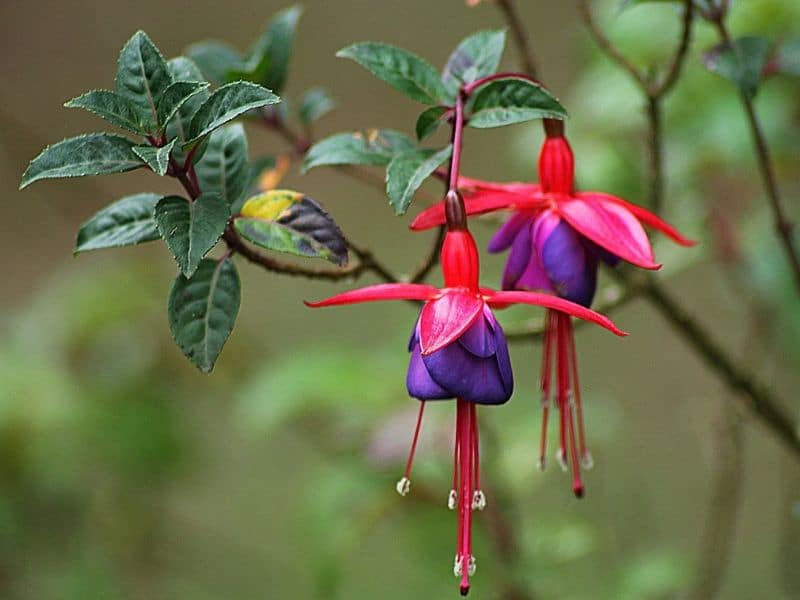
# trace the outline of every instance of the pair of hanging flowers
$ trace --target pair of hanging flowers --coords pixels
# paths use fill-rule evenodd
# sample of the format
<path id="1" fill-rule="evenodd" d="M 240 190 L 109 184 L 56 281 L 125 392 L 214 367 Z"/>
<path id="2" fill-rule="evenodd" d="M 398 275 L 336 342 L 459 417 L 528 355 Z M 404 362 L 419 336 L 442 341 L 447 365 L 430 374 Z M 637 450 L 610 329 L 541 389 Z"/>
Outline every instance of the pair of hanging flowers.
<path id="1" fill-rule="evenodd" d="M 457 537 L 454 573 L 459 578 L 461 595 L 467 595 L 476 566 L 471 543 L 472 511 L 484 509 L 487 501 L 480 484 L 477 405 L 504 405 L 513 393 L 513 374 L 504 332 L 493 311 L 515 304 L 537 305 L 547 310 L 540 384 L 543 413 L 539 465 L 545 467 L 547 425 L 552 393 L 560 417 L 558 463 L 572 474 L 572 490 L 578 498 L 585 492 L 580 470 L 593 464 L 585 437 L 572 317 L 599 325 L 619 336 L 627 336 L 608 318 L 589 308 L 595 293 L 599 261 L 614 266 L 621 260 L 646 269 L 659 269 L 643 225 L 656 229 L 683 246 L 692 243 L 651 212 L 609 194 L 574 190 L 574 158 L 561 121 L 545 119 L 545 139 L 539 158 L 539 183 L 495 183 L 459 176 L 465 106 L 470 92 L 484 83 L 479 80 L 460 87 L 453 110 L 448 112 L 453 128 L 453 150 L 446 178 L 447 192 L 442 202 L 420 213 L 410 227 L 416 231 L 444 225 L 446 230 L 440 253 L 444 287 L 402 283 L 380 284 L 349 291 L 308 305 L 320 307 L 384 300 L 412 300 L 424 303 L 409 340 L 410 359 L 406 377 L 407 393 L 421 402 L 406 469 L 396 488 L 403 497 L 411 490 L 410 474 L 426 401 L 455 399 L 456 413 L 453 482 L 447 501 L 449 509 L 457 511 Z M 511 211 L 511 217 L 500 227 L 489 244 L 490 253 L 510 250 L 502 280 L 502 292 L 480 286 L 479 252 L 466 222 L 470 216 L 501 210 Z"/>

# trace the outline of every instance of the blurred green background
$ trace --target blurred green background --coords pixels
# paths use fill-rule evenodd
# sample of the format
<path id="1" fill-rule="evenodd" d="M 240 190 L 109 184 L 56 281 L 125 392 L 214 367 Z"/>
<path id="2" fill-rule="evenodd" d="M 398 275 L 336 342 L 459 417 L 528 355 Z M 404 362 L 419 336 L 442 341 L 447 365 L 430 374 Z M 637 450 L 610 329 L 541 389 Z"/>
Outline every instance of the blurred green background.
<path id="1" fill-rule="evenodd" d="M 243 300 L 238 323 L 211 377 L 200 375 L 170 340 L 165 315 L 166 295 L 175 267 L 163 244 L 70 257 L 78 225 L 110 200 L 138 191 L 175 192 L 177 183 L 142 172 L 121 176 L 43 183 L 19 193 L 16 185 L 26 164 L 45 144 L 103 125 L 92 117 L 60 106 L 83 90 L 111 86 L 119 47 L 140 27 L 171 57 L 199 39 L 218 38 L 245 49 L 283 2 L 60 2 L 5 2 L 0 7 L 3 88 L 0 94 L 2 317 L 0 324 L 0 598 L 16 599 L 446 598 L 457 595 L 452 569 L 456 516 L 444 506 L 450 486 L 452 404 L 436 404 L 427 413 L 410 496 L 403 500 L 394 491 L 411 437 L 416 405 L 405 393 L 406 339 L 416 314 L 402 303 L 310 312 L 299 300 L 322 297 L 349 286 L 279 277 L 242 264 Z M 800 598 L 800 465 L 767 431 L 736 409 L 736 400 L 646 303 L 635 299 L 613 315 L 633 335 L 623 340 L 585 327 L 578 336 L 588 432 L 596 466 L 587 476 L 588 496 L 576 502 L 557 467 L 540 474 L 535 467 L 540 414 L 536 389 L 539 347 L 525 342 L 511 349 L 518 384 L 511 404 L 482 412 L 484 475 L 489 496 L 512 526 L 514 548 L 508 554 L 485 528 L 489 515 L 478 514 L 475 548 L 478 565 L 471 598 L 502 598 L 515 585 L 534 598 L 678 598 L 702 572 L 709 557 L 700 550 L 705 527 L 722 511 L 737 511 L 730 558 L 722 574 L 721 598 Z M 731 84 L 704 71 L 698 55 L 717 41 L 711 27 L 698 23 L 690 61 L 666 107 L 667 217 L 702 243 L 690 251 L 657 241 L 661 278 L 697 317 L 798 411 L 800 305 L 772 231 L 740 104 Z M 440 66 L 459 39 L 478 29 L 504 26 L 491 2 L 469 9 L 460 1 L 306 0 L 288 87 L 290 98 L 315 85 L 327 86 L 340 106 L 317 126 L 317 135 L 368 127 L 389 127 L 411 132 L 417 107 L 334 52 L 355 40 L 375 39 L 410 48 Z M 643 104 L 627 77 L 595 50 L 570 3 L 519 1 L 545 81 L 569 109 L 579 184 L 644 202 L 646 164 Z M 410 270 L 427 251 L 428 234 L 409 234 L 406 219 L 393 218 L 382 193 L 329 169 L 301 176 L 294 169 L 284 182 L 325 204 L 351 238 L 372 248 L 398 271 Z M 790 212 L 798 218 L 800 106 L 799 80 L 773 77 L 756 98 Z M 533 179 L 541 133 L 537 124 L 467 132 L 463 171 L 490 179 Z M 602 24 L 618 44 L 644 67 L 667 59 L 678 35 L 678 16 L 671 5 L 646 4 L 619 13 L 617 1 L 596 3 Z M 734 34 L 757 33 L 777 40 L 800 33 L 800 4 L 794 0 L 735 1 L 730 23 Z M 287 150 L 279 138 L 251 127 L 251 156 Z M 718 432 L 743 418 L 739 463 Z M 719 467 L 733 470 L 723 501 L 711 503 Z M 503 257 L 485 256 L 484 280 L 496 286 Z M 501 315 L 508 327 L 538 315 L 517 309 Z M 482 243 L 492 234 L 488 224 L 475 227 Z M 503 66 L 516 67 L 515 52 L 509 47 Z"/>

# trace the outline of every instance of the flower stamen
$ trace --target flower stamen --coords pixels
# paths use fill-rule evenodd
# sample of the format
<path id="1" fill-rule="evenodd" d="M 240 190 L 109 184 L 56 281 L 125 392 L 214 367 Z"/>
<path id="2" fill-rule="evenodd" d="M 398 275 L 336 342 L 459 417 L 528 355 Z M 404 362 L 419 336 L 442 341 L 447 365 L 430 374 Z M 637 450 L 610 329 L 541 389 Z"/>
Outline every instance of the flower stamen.
<path id="1" fill-rule="evenodd" d="M 403 477 L 397 482 L 396 487 L 397 492 L 402 496 L 408 495 L 411 485 L 410 476 L 414 457 L 417 445 L 423 417 L 425 405 L 425 401 L 420 401 L 420 407 L 418 412 L 416 424 L 410 451 Z"/>
<path id="2" fill-rule="evenodd" d="M 573 356 L 572 327 L 569 314 L 558 314 L 558 385 L 559 401 L 562 412 L 562 429 L 565 429 L 567 440 L 568 462 L 567 456 L 563 454 L 564 462 L 568 464 L 572 473 L 573 480 L 572 485 L 573 491 L 576 497 L 582 497 L 584 493 L 584 487 L 581 479 L 575 428 L 574 409 L 576 402 L 569 376 L 574 373 L 574 363 L 570 360 Z"/>
<path id="3" fill-rule="evenodd" d="M 547 311 L 546 318 L 545 335 L 543 348 L 540 386 L 541 392 L 542 420 L 540 440 L 539 469 L 544 470 L 546 466 L 546 447 L 548 420 L 550 407 L 551 381 L 553 339 L 553 311 Z"/>
<path id="4" fill-rule="evenodd" d="M 470 586 L 469 577 L 475 572 L 475 561 L 471 551 L 471 511 L 486 502 L 482 492 L 476 489 L 478 471 L 477 424 L 476 408 L 474 404 L 462 399 L 457 399 L 457 424 L 456 428 L 458 467 L 458 517 L 456 562 L 454 572 L 460 579 L 460 594 L 465 597 L 469 592 Z"/>

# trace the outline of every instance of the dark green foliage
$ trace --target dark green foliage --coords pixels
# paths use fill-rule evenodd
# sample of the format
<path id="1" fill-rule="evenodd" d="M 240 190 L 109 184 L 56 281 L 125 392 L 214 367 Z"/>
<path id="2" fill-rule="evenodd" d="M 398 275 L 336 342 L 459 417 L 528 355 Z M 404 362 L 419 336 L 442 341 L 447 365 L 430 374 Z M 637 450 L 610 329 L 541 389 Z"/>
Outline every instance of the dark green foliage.
<path id="1" fill-rule="evenodd" d="M 405 213 L 413 198 L 414 194 L 423 182 L 428 177 L 445 161 L 451 156 L 453 146 L 449 145 L 440 151 L 428 150 L 416 150 L 396 155 L 389 164 L 386 174 L 387 193 L 389 197 L 389 201 L 396 214 L 401 215 Z"/>
<path id="2" fill-rule="evenodd" d="M 218 241 L 224 230 L 230 215 L 228 205 L 218 193 L 209 192 L 203 194 L 191 202 L 179 196 L 168 196 L 161 199 L 155 207 L 155 220 L 160 234 L 172 253 L 182 273 L 188 277 L 192 276 L 204 256 Z"/>
<path id="3" fill-rule="evenodd" d="M 503 126 L 542 118 L 565 119 L 567 115 L 566 111 L 556 98 L 541 86 L 526 79 L 510 77 L 492 81 L 476 91 L 469 106 L 470 115 L 468 125 L 477 128 L 486 128 Z"/>
<path id="4" fill-rule="evenodd" d="M 146 165 L 133 151 L 134 143 L 121 136 L 103 133 L 94 133 L 69 138 L 48 147 L 32 160 L 22 177 L 20 188 L 24 188 L 34 182 L 42 179 L 75 177 L 126 172 Z"/>
<path id="5" fill-rule="evenodd" d="M 228 259 L 218 261 L 207 259 L 201 261 L 192 277 L 188 278 L 180 273 L 175 280 L 169 294 L 168 305 L 168 321 L 174 339 L 186 357 L 204 373 L 210 372 L 231 332 L 237 315 L 240 303 L 240 280 L 234 263 Z"/>
<path id="6" fill-rule="evenodd" d="M 770 55 L 770 44 L 768 40 L 762 37 L 754 36 L 747 36 L 735 40 L 730 44 L 724 43 L 714 47 L 703 55 L 703 60 L 708 70 L 733 82 L 745 96 L 753 98 L 756 94 Z"/>
<path id="7" fill-rule="evenodd" d="M 154 218 L 154 210 L 157 202 L 161 199 L 161 194 L 141 193 L 125 197 L 107 206 L 82 225 L 78 233 L 74 253 L 76 254 L 89 250 L 126 246 L 159 239 L 159 235 Z"/>

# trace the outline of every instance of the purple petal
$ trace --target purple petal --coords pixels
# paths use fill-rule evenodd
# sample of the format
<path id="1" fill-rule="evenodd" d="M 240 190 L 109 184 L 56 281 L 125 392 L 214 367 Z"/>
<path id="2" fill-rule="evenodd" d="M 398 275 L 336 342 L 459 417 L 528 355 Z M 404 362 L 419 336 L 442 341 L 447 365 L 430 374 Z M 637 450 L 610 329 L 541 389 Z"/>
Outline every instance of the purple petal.
<path id="1" fill-rule="evenodd" d="M 406 383 L 408 392 L 410 396 L 423 400 L 451 399 L 454 396 L 437 384 L 430 376 L 421 356 L 419 345 L 418 344 L 413 348 L 407 374 Z"/>
<path id="2" fill-rule="evenodd" d="M 483 358 L 492 356 L 496 353 L 495 335 L 494 331 L 487 321 L 486 314 L 492 315 L 489 307 L 484 307 L 483 313 L 463 335 L 457 340 L 462 346 L 475 356 Z"/>
<path id="3" fill-rule="evenodd" d="M 493 329 L 495 338 L 496 358 L 498 367 L 505 391 L 510 398 L 513 391 L 513 374 L 506 339 L 502 327 L 496 320 L 489 309 L 489 319 Z"/>
<path id="4" fill-rule="evenodd" d="M 542 261 L 551 283 L 557 294 L 561 297 L 584 306 L 590 306 L 596 289 L 597 275 L 597 258 L 592 252 L 588 251 L 582 242 L 582 237 L 570 226 L 562 220 L 544 241 L 541 254 Z"/>
<path id="5" fill-rule="evenodd" d="M 552 292 L 553 288 L 543 264 L 534 244 L 531 245 L 532 252 L 526 268 L 516 282 L 514 289 L 534 291 L 538 290 Z"/>
<path id="6" fill-rule="evenodd" d="M 515 238 L 505 265 L 502 282 L 503 289 L 514 289 L 517 282 L 520 277 L 524 272 L 530 260 L 532 248 L 531 241 L 531 223 L 526 226 L 522 227 Z"/>
<path id="7" fill-rule="evenodd" d="M 440 387 L 449 391 L 453 395 L 480 404 L 503 404 L 511 397 L 495 357 L 479 358 L 468 351 L 460 344 L 455 343 L 421 359 L 431 377 Z"/>
<path id="8" fill-rule="evenodd" d="M 519 212 L 515 212 L 495 233 L 489 243 L 487 248 L 490 253 L 495 253 L 503 251 L 509 248 L 513 243 L 515 238 L 524 225 L 532 220 L 529 214 Z"/>
<path id="9" fill-rule="evenodd" d="M 598 258 L 607 265 L 611 267 L 616 267 L 622 259 L 616 255 L 602 247 L 585 237 L 581 237 L 585 246 Z"/>
<path id="10" fill-rule="evenodd" d="M 544 267 L 541 257 L 541 251 L 543 243 L 560 223 L 560 219 L 551 209 L 541 214 L 536 220 L 531 229 L 531 256 L 525 269 L 515 283 L 514 289 L 535 291 L 536 290 L 554 292 L 549 276 Z"/>
<path id="11" fill-rule="evenodd" d="M 549 210 L 541 214 L 536 221 L 532 230 L 532 240 L 535 245 L 535 250 L 541 258 L 544 245 L 554 231 L 563 220 L 553 211 Z"/>
<path id="12" fill-rule="evenodd" d="M 419 325 L 419 317 L 414 325 L 409 339 L 407 348 L 408 352 L 412 352 L 415 346 L 418 346 L 419 342 L 419 333 L 418 329 Z"/>

